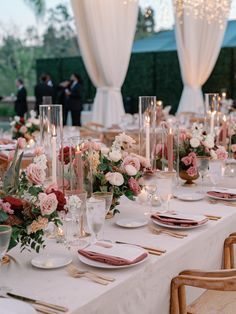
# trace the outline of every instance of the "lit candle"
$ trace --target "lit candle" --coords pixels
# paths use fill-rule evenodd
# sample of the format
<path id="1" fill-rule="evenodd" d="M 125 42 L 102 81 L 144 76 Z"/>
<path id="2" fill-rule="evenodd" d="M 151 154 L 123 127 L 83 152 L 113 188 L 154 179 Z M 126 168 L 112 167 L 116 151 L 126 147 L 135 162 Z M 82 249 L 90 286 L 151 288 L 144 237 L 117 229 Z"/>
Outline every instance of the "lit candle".
<path id="1" fill-rule="evenodd" d="M 214 135 L 214 122 L 216 111 L 212 111 L 211 113 L 210 111 L 210 133 L 213 137 Z"/>
<path id="2" fill-rule="evenodd" d="M 146 133 L 146 158 L 150 163 L 150 117 L 148 116 L 145 117 Z"/>
<path id="3" fill-rule="evenodd" d="M 169 130 L 169 134 L 167 136 L 167 145 L 168 165 L 168 169 L 169 171 L 173 171 L 173 135 L 171 127 Z"/>
<path id="4" fill-rule="evenodd" d="M 226 92 L 222 92 L 222 101 L 226 100 Z"/>
<path id="5" fill-rule="evenodd" d="M 52 150 L 52 183 L 57 183 L 57 157 L 56 144 L 57 140 L 56 133 L 56 129 L 54 125 L 52 127 L 52 136 L 51 140 Z"/>
<path id="6" fill-rule="evenodd" d="M 226 146 L 227 128 L 227 125 L 226 120 L 227 122 L 226 115 L 223 116 L 222 127 L 222 145 L 225 146 Z"/>
<path id="7" fill-rule="evenodd" d="M 82 153 L 78 145 L 75 152 L 75 170 L 77 178 L 77 188 L 81 193 L 83 190 L 83 166 Z"/>

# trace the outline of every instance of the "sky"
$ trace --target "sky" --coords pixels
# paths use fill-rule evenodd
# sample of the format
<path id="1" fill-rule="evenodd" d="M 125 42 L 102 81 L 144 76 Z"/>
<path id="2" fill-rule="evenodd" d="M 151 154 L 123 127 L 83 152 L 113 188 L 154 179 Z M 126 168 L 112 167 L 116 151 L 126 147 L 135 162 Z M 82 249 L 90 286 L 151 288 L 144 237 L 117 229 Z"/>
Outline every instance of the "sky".
<path id="1" fill-rule="evenodd" d="M 3 36 L 5 32 L 15 33 L 15 35 L 22 36 L 26 28 L 30 26 L 36 26 L 41 34 L 43 30 L 43 22 L 37 21 L 32 10 L 24 3 L 24 0 L 10 0 L 6 1 L 0 0 L 0 36 Z M 173 24 L 172 0 L 139 0 L 141 6 L 146 7 L 150 4 L 156 11 L 156 20 L 157 30 L 163 28 L 170 28 Z M 46 0 L 47 8 L 54 7 L 58 4 L 61 3 L 67 4 L 70 9 L 70 0 Z M 230 17 L 232 19 L 236 19 L 236 0 L 232 0 L 232 5 Z"/>

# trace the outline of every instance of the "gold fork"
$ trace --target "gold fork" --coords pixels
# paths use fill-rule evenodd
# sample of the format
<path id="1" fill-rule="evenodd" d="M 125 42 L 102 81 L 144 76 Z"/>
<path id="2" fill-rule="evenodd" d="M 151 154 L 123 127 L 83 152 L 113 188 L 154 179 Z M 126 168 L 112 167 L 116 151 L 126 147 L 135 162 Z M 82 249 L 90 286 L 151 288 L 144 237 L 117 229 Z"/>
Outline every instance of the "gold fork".
<path id="1" fill-rule="evenodd" d="M 166 234 L 173 237 L 182 239 L 188 235 L 185 233 L 180 233 L 171 231 L 164 229 L 157 228 L 153 226 L 149 225 L 149 230 L 153 233 L 158 234 L 162 234 L 160 233 Z"/>

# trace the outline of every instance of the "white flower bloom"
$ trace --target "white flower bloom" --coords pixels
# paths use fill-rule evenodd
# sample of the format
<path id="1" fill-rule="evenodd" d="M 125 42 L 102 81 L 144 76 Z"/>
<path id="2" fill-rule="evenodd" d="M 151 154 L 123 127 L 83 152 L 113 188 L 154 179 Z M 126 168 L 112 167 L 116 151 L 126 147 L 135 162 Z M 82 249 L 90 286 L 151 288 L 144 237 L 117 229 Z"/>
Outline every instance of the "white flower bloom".
<path id="1" fill-rule="evenodd" d="M 126 173 L 130 176 L 135 176 L 136 175 L 138 171 L 137 170 L 134 166 L 130 165 L 126 165 L 125 168 Z"/>
<path id="2" fill-rule="evenodd" d="M 20 121 L 20 117 L 19 116 L 15 116 L 14 119 L 17 123 L 18 122 Z"/>
<path id="3" fill-rule="evenodd" d="M 211 149 L 210 151 L 210 155 L 213 160 L 216 160 L 217 159 L 217 155 L 215 151 Z"/>
<path id="4" fill-rule="evenodd" d="M 32 119 L 36 118 L 37 114 L 36 111 L 32 110 L 30 110 L 30 116 Z"/>
<path id="5" fill-rule="evenodd" d="M 23 196 L 22 198 L 27 201 L 31 203 L 36 204 L 37 202 L 37 198 L 38 197 L 34 196 L 27 191 L 25 191 L 23 192 Z"/>
<path id="6" fill-rule="evenodd" d="M 205 147 L 206 147 L 210 149 L 214 147 L 214 139 L 211 135 L 207 135 L 203 143 Z"/>
<path id="7" fill-rule="evenodd" d="M 47 159 L 45 154 L 41 154 L 43 155 L 35 156 L 33 160 L 35 164 L 36 164 L 44 170 L 48 169 L 47 168 Z"/>
<path id="8" fill-rule="evenodd" d="M 32 124 L 31 122 L 27 122 L 26 125 L 27 128 L 29 128 L 33 125 Z"/>
<path id="9" fill-rule="evenodd" d="M 121 161 L 122 156 L 120 152 L 121 151 L 118 151 L 114 150 L 116 151 L 111 151 L 109 154 L 109 158 L 111 161 L 118 162 L 120 159 Z"/>
<path id="10" fill-rule="evenodd" d="M 14 120 L 10 122 L 10 126 L 13 126 L 11 127 L 15 126 L 16 122 L 16 120 L 15 122 Z"/>
<path id="11" fill-rule="evenodd" d="M 110 150 L 108 147 L 102 146 L 101 149 L 101 153 L 104 155 L 108 155 L 108 154 Z"/>
<path id="12" fill-rule="evenodd" d="M 117 172 L 112 173 L 110 172 L 105 175 L 106 179 L 111 185 L 120 186 L 124 183 L 124 179 L 122 174 Z"/>
<path id="13" fill-rule="evenodd" d="M 67 211 L 74 212 L 79 208 L 80 208 L 80 207 L 82 203 L 81 199 L 76 195 L 73 195 L 66 197 L 66 203 L 65 208 L 69 210 Z"/>
<path id="14" fill-rule="evenodd" d="M 200 144 L 200 140 L 196 137 L 194 137 L 190 139 L 190 144 L 193 148 L 197 148 Z"/>

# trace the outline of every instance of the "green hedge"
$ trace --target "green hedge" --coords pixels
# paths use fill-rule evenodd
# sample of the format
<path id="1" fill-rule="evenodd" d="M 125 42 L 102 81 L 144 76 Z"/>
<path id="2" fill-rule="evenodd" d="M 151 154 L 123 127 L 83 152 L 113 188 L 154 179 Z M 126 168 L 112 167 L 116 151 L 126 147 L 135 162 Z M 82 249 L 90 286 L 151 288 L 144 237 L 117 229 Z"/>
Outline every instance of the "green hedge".
<path id="1" fill-rule="evenodd" d="M 176 111 L 182 91 L 183 86 L 180 71 L 177 53 L 175 50 L 168 52 L 138 53 L 132 54 L 126 78 L 122 90 L 123 97 L 129 96 L 134 97 L 137 111 L 138 95 L 156 95 L 158 99 L 162 99 L 165 105 L 172 105 L 172 112 Z M 66 79 L 68 79 L 71 73 L 76 72 L 80 73 L 84 81 L 84 95 L 85 99 L 93 99 L 95 94 L 95 89 L 89 78 L 81 57 L 75 57 L 71 58 L 51 59 L 41 59 L 37 60 L 37 76 L 45 72 L 50 73 L 56 85 Z M 236 48 L 225 48 L 222 49 L 214 69 L 209 79 L 203 87 L 203 92 L 220 92 L 222 88 L 226 89 L 231 98 L 236 99 Z"/>

